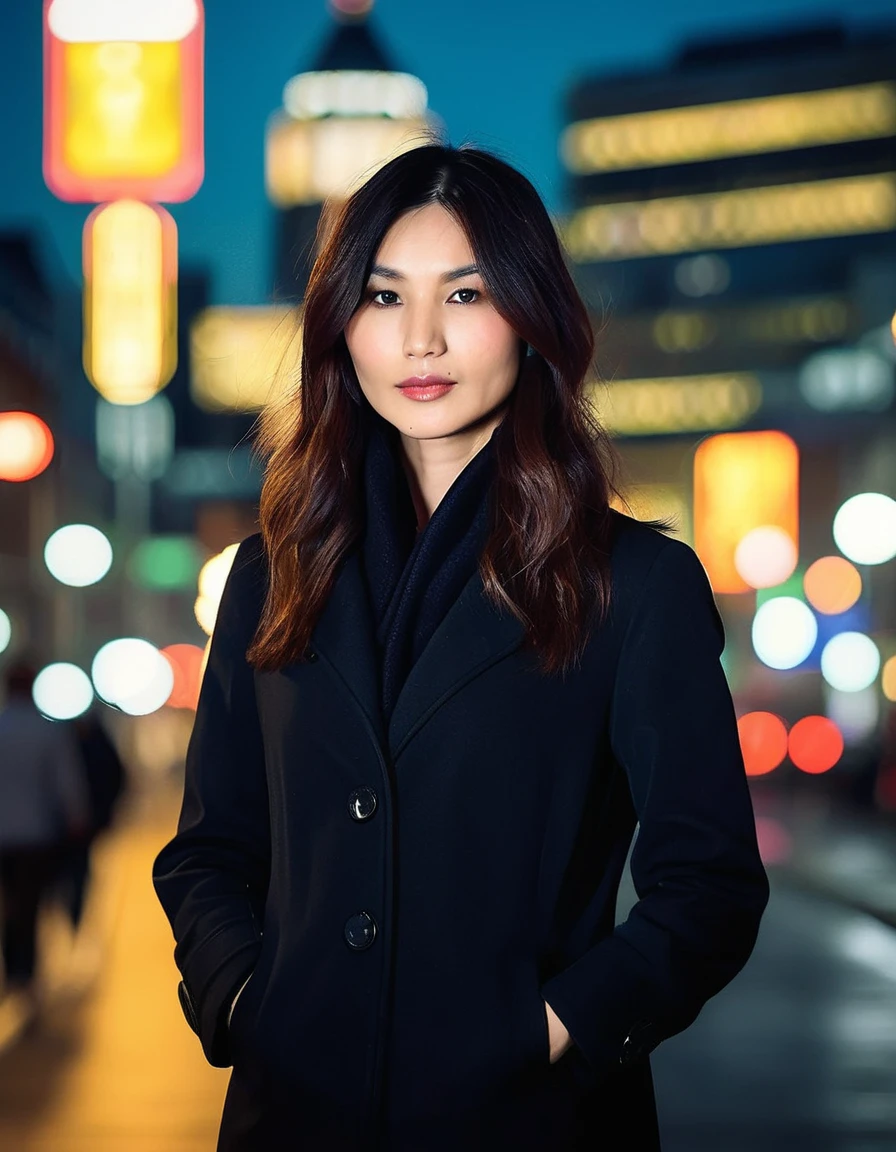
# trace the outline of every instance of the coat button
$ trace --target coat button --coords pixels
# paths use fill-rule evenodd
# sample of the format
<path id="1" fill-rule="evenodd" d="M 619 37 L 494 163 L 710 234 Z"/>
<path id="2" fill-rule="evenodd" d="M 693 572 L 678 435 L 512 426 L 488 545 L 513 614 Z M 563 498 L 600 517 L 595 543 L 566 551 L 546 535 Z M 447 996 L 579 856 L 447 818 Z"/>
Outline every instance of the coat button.
<path id="1" fill-rule="evenodd" d="M 373 943 L 376 933 L 376 922 L 370 914 L 362 911 L 355 914 L 346 921 L 344 929 L 344 934 L 346 941 L 350 947 L 356 950 L 363 950 L 367 948 Z"/>
<path id="2" fill-rule="evenodd" d="M 377 805 L 377 796 L 373 789 L 365 786 L 355 790 L 350 794 L 348 803 L 349 813 L 353 819 L 360 822 L 369 819 L 375 812 Z"/>
<path id="3" fill-rule="evenodd" d="M 305 658 L 309 663 L 316 661 L 318 657 L 316 652 L 309 648 L 305 652 Z"/>

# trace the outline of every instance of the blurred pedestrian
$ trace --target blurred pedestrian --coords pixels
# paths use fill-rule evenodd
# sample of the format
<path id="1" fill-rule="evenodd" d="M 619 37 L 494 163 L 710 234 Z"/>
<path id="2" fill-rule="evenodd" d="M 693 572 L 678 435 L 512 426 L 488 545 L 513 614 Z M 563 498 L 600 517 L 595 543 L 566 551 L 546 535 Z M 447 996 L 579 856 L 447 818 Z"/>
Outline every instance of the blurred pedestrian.
<path id="1" fill-rule="evenodd" d="M 0 715 L 0 901 L 2 905 L 2 930 L 0 934 L 6 991 L 19 991 L 34 995 L 37 966 L 37 932 L 39 911 L 58 864 L 60 848 L 69 836 L 83 834 L 87 824 L 87 799 L 79 753 L 71 729 L 42 716 L 31 697 L 36 670 L 24 660 L 10 666 L 5 673 L 6 701 Z"/>
<path id="2" fill-rule="evenodd" d="M 87 823 L 80 833 L 69 838 L 61 853 L 56 889 L 63 907 L 75 932 L 80 928 L 90 882 L 91 860 L 97 838 L 109 828 L 126 780 L 123 763 L 94 706 L 73 721 L 72 728 L 78 746 L 83 773 L 88 811 Z"/>
<path id="3" fill-rule="evenodd" d="M 593 366 L 593 332 L 544 203 L 524 175 L 489 152 L 432 144 L 403 151 L 354 192 L 331 221 L 305 295 L 301 387 L 264 412 L 260 532 L 241 542 L 223 591 L 188 751 L 179 829 L 155 860 L 155 888 L 173 926 L 181 1005 L 212 1065 L 233 1067 L 219 1135 L 218 1152 L 271 1152 L 291 1146 L 335 1152 L 576 1152 L 603 1147 L 653 1152 L 660 1146 L 649 1054 L 662 1040 L 683 1030 L 748 961 L 769 896 L 730 693 L 720 661 L 725 635 L 706 572 L 691 547 L 616 510 L 610 438 L 595 422 L 586 384 Z M 639 899 L 622 925 L 614 926 L 618 885 L 638 822 L 630 869 Z"/>

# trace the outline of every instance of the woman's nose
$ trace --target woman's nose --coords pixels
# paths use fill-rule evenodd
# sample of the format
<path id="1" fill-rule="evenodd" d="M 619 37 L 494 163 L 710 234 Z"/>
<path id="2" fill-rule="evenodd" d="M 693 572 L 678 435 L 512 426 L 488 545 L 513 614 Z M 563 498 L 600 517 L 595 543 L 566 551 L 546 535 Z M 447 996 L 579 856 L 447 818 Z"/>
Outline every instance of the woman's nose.
<path id="1" fill-rule="evenodd" d="M 422 358 L 432 355 L 440 355 L 447 349 L 444 334 L 435 317 L 427 310 L 413 310 L 408 307 L 404 340 L 404 355 Z"/>

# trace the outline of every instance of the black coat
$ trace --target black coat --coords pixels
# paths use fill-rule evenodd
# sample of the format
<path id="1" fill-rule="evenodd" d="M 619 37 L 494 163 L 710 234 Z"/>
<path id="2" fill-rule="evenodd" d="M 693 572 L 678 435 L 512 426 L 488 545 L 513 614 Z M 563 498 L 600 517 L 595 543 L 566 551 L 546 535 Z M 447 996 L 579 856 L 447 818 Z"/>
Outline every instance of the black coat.
<path id="1" fill-rule="evenodd" d="M 648 1053 L 663 1039 L 691 1024 L 706 1001 L 737 975 L 752 951 L 768 896 L 729 690 L 719 662 L 724 632 L 703 567 L 689 546 L 614 512 L 613 607 L 607 623 L 592 633 L 581 668 L 553 678 L 538 673 L 535 654 L 522 651 L 523 625 L 488 602 L 475 572 L 412 668 L 386 728 L 379 705 L 374 636 L 357 551 L 348 555 L 312 636 L 308 660 L 274 673 L 255 673 L 243 659 L 263 602 L 266 568 L 259 535 L 242 542 L 224 591 L 187 758 L 185 798 L 178 832 L 156 859 L 153 882 L 174 930 L 182 1005 L 212 1065 L 233 1065 L 218 1152 L 297 1150 L 412 1152 L 655 1150 L 659 1143 Z M 631 870 L 639 900 L 624 923 L 613 928 L 617 888 L 637 823 Z M 544 1001 L 550 1002 L 576 1043 L 551 1065 Z M 250 971 L 227 1032 L 225 1009 Z"/>

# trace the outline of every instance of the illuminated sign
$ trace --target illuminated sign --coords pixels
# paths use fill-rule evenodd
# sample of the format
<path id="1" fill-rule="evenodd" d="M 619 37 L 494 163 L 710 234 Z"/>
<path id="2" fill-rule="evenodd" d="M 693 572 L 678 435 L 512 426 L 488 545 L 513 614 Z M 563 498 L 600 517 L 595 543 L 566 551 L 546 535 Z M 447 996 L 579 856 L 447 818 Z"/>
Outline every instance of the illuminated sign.
<path id="1" fill-rule="evenodd" d="M 896 87 L 889 83 L 874 83 L 843 88 L 650 111 L 587 120 L 567 126 L 561 137 L 561 154 L 568 169 L 576 174 L 641 168 L 842 143 L 854 140 L 886 137 L 896 133 Z"/>
<path id="2" fill-rule="evenodd" d="M 653 379 L 632 379 L 615 381 L 607 385 L 593 384 L 586 386 L 598 419 L 611 434 L 635 436 L 714 430 L 739 426 L 758 410 L 762 402 L 762 389 L 756 377 L 747 373 Z"/>
<path id="3" fill-rule="evenodd" d="M 572 258 L 577 261 L 614 260 L 715 248 L 727 248 L 887 231 L 896 227 L 896 173 L 884 173 L 716 193 L 594 205 L 575 211 L 561 227 L 562 238 Z"/>

